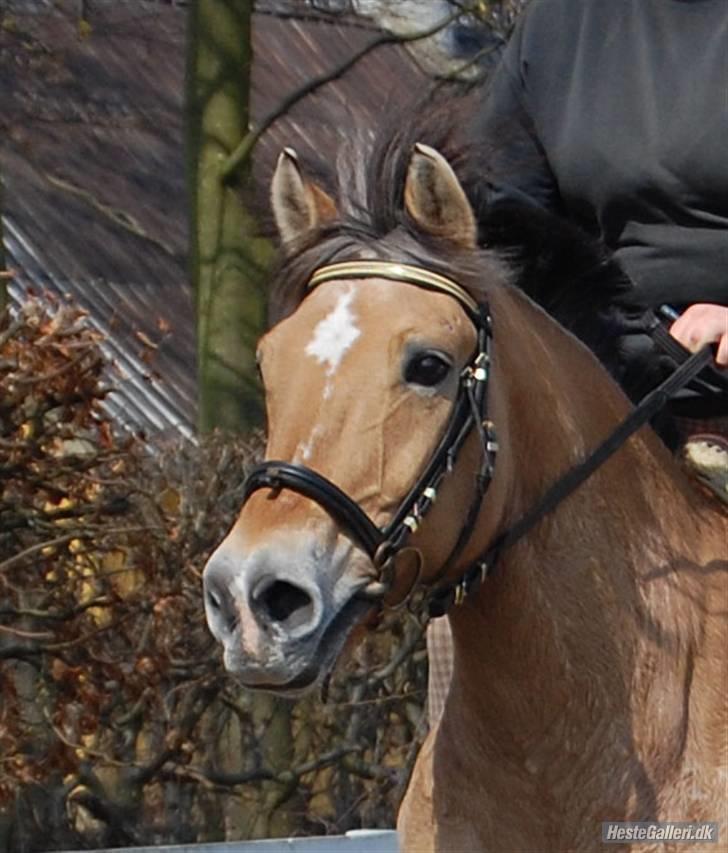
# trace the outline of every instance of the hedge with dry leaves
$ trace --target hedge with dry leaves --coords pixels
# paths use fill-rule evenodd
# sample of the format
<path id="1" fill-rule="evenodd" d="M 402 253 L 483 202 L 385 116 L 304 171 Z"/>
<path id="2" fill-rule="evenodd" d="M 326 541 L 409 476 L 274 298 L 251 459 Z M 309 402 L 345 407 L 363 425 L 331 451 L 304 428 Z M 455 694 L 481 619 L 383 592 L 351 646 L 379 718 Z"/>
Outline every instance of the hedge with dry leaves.
<path id="1" fill-rule="evenodd" d="M 323 834 L 363 826 L 389 826 L 420 736 L 425 663 L 419 622 L 409 615 L 378 631 L 334 680 L 326 706 L 312 698 L 293 705 L 267 697 L 253 697 L 224 674 L 218 650 L 205 627 L 199 581 L 206 558 L 224 535 L 239 507 L 243 474 L 258 450 L 256 443 L 216 436 L 199 443 L 151 446 L 116 429 L 102 406 L 113 377 L 106 366 L 100 337 L 77 307 L 64 303 L 29 301 L 16 316 L 5 315 L 0 324 L 0 809 L 0 848 L 21 851 L 261 837 L 274 834 Z"/>

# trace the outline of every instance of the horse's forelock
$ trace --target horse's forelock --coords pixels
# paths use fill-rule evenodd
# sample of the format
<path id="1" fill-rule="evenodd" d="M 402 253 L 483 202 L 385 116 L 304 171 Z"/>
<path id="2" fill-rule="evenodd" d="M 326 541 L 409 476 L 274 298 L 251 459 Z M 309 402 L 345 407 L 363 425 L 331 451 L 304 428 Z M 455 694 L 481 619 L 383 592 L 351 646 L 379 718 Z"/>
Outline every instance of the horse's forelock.
<path id="1" fill-rule="evenodd" d="M 269 319 L 273 324 L 292 312 L 304 296 L 307 281 L 316 269 L 326 264 L 355 257 L 374 257 L 420 265 L 455 278 L 477 298 L 483 296 L 483 281 L 494 277 L 486 273 L 496 271 L 501 280 L 507 279 L 505 267 L 491 250 L 466 251 L 422 233 L 406 213 L 403 199 L 406 176 L 414 146 L 419 142 L 438 150 L 453 167 L 476 212 L 483 207 L 484 165 L 488 159 L 483 143 L 468 137 L 467 113 L 476 108 L 471 98 L 466 96 L 454 99 L 452 94 L 441 90 L 438 95 L 429 95 L 416 105 L 389 109 L 390 119 L 373 132 L 369 129 L 356 128 L 344 139 L 335 159 L 302 164 L 304 170 L 335 198 L 339 217 L 313 235 L 292 254 L 284 258 L 274 277 Z"/>

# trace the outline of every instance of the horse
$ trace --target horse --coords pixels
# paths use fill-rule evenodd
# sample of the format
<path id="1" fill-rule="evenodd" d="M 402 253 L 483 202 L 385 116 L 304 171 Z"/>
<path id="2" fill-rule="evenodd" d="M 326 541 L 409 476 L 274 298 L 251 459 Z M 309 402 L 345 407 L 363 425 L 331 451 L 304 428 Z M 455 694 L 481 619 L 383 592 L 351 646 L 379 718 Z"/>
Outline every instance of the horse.
<path id="1" fill-rule="evenodd" d="M 725 838 L 728 747 L 726 652 L 728 645 L 728 514 L 695 485 L 650 426 L 638 429 L 580 485 L 508 538 L 556 483 L 579 465 L 631 412 L 631 403 L 602 363 L 615 349 L 624 281 L 598 247 L 548 224 L 537 210 L 487 211 L 477 193 L 478 177 L 446 132 L 412 139 L 401 129 L 367 155 L 339 157 L 339 189 L 306 172 L 292 148 L 282 151 L 273 176 L 270 198 L 284 253 L 273 287 L 272 325 L 257 348 L 269 419 L 266 458 L 247 478 L 242 513 L 203 571 L 208 626 L 224 648 L 224 666 L 249 688 L 296 696 L 321 684 L 363 625 L 381 608 L 424 598 L 452 634 L 453 664 L 446 698 L 418 757 L 397 819 L 404 851 L 595 850 L 602 847 L 602 821 L 717 821 Z M 519 232 L 541 247 L 533 264 L 519 248 Z"/>

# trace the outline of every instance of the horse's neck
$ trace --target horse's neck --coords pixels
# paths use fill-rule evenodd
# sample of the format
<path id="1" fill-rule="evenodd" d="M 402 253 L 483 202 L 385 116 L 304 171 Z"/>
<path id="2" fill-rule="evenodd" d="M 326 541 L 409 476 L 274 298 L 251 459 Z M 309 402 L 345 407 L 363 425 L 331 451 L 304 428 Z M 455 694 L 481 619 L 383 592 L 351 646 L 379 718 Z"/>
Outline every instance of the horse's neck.
<path id="1" fill-rule="evenodd" d="M 455 777 L 484 780 L 477 808 L 500 808 L 511 800 L 544 805 L 544 799 L 575 814 L 645 819 L 659 817 L 660 808 L 687 816 L 689 804 L 670 802 L 665 793 L 677 778 L 694 776 L 694 790 L 715 784 L 710 775 L 726 763 L 725 649 L 728 644 L 724 617 L 727 585 L 711 590 L 712 572 L 727 574 L 728 562 L 698 563 L 683 557 L 664 559 L 646 542 L 646 561 L 638 567 L 620 538 L 626 531 L 609 529 L 609 552 L 591 553 L 591 544 L 572 549 L 569 526 L 553 523 L 553 542 L 563 540 L 552 556 L 529 544 L 515 550 L 472 601 L 468 600 L 450 615 L 454 652 L 454 671 L 440 726 L 442 751 Z"/>
<path id="2" fill-rule="evenodd" d="M 696 497 L 680 477 L 672 478 L 670 458 L 652 434 L 635 438 L 503 558 L 495 576 L 451 616 L 455 655 L 453 683 L 442 725 L 451 732 L 469 731 L 480 746 L 469 755 L 470 760 L 500 760 L 500 773 L 509 763 L 535 778 L 558 777 L 561 768 L 575 780 L 582 765 L 587 776 L 600 757 L 639 775 L 648 759 L 668 773 L 686 747 L 687 715 L 692 712 L 691 679 L 708 675 L 721 641 L 708 626 L 711 596 L 725 592 L 725 524 L 705 516 L 699 536 L 690 503 Z M 626 403 L 586 352 L 548 324 L 541 335 L 520 342 L 515 327 L 500 361 L 513 386 L 500 401 L 500 417 L 507 420 L 510 476 L 516 484 L 508 493 L 511 515 L 518 516 L 550 482 L 600 441 L 627 411 Z M 706 700 L 698 711 L 709 718 L 719 711 Z M 533 409 L 548 399 L 549 411 Z"/>

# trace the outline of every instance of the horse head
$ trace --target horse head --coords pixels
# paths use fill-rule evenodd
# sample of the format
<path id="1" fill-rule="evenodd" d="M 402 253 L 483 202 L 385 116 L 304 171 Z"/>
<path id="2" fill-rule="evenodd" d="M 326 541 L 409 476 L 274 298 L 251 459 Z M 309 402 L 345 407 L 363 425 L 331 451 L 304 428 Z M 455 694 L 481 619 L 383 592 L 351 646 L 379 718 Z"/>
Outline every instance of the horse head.
<path id="1" fill-rule="evenodd" d="M 292 258 L 304 250 L 318 262 L 309 264 L 302 299 L 260 340 L 258 359 L 265 388 L 268 422 L 267 461 L 251 475 L 242 512 L 230 533 L 211 558 L 204 572 L 205 604 L 210 630 L 223 645 L 225 666 L 248 686 L 297 694 L 319 682 L 330 671 L 350 635 L 381 602 L 402 601 L 416 585 L 430 585 L 456 569 L 466 543 L 461 534 L 465 517 L 478 515 L 484 484 L 491 479 L 496 442 L 487 418 L 490 321 L 486 311 L 459 282 L 446 274 L 447 258 L 468 259 L 477 252 L 477 221 L 461 184 L 446 159 L 433 148 L 417 144 L 411 152 L 401 192 L 410 232 L 429 245 L 433 263 L 415 263 L 403 240 L 349 242 L 337 253 L 314 250 L 337 225 L 337 206 L 324 190 L 305 178 L 293 151 L 282 152 L 272 182 L 272 207 L 285 254 Z M 506 276 L 494 259 L 485 268 L 495 282 Z"/>

